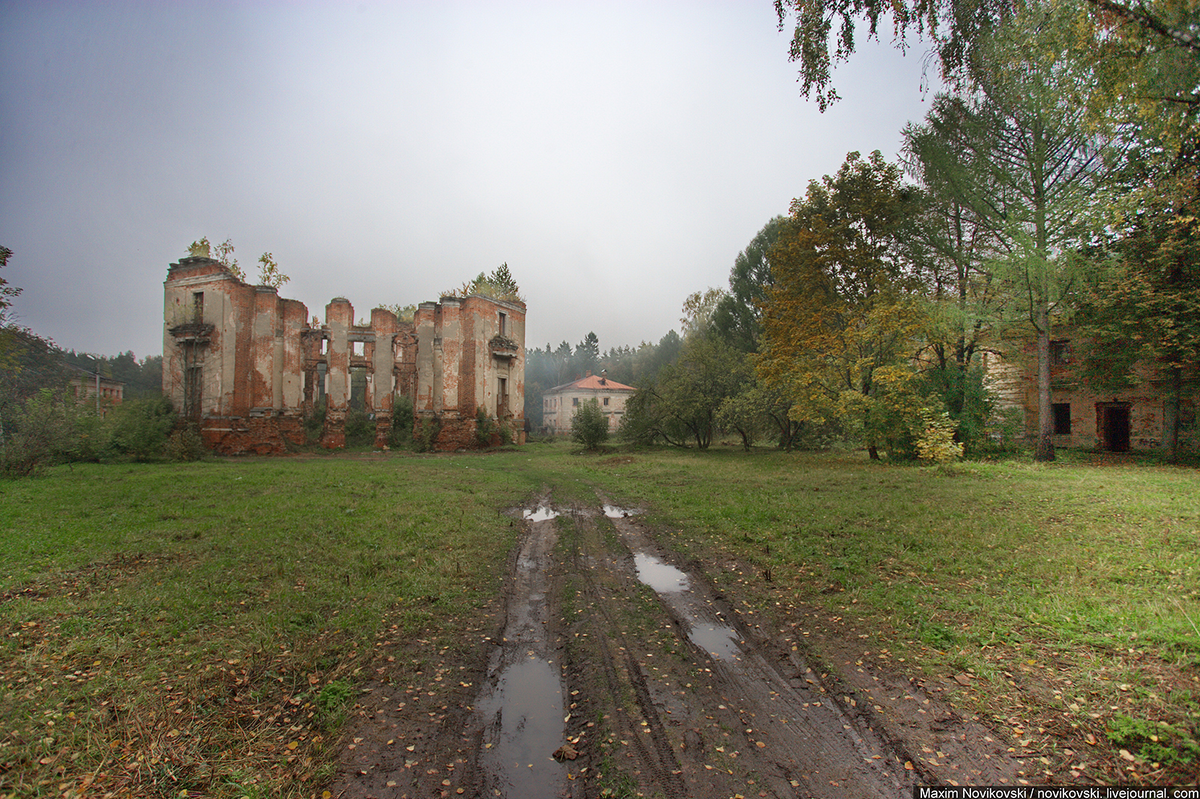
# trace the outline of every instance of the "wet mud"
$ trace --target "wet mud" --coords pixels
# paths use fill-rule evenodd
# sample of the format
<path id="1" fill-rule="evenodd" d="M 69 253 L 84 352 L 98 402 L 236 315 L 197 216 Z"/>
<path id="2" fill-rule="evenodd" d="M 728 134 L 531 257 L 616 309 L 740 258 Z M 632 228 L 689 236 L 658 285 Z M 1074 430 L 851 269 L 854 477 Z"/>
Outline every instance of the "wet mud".
<path id="1" fill-rule="evenodd" d="M 520 797 L 524 799 L 574 799 L 607 796 L 716 797 L 910 797 L 913 784 L 1005 783 L 1015 771 L 1001 745 L 941 704 L 918 684 L 893 674 L 874 672 L 816 624 L 810 632 L 829 643 L 823 662 L 791 636 L 785 640 L 730 606 L 704 573 L 718 565 L 682 561 L 664 534 L 643 526 L 636 509 L 621 508 L 600 497 L 589 507 L 559 507 L 549 495 L 512 514 L 525 529 L 511 557 L 504 596 L 480 614 L 479 625 L 457 641 L 437 642 L 438 658 L 411 658 L 413 673 L 382 667 L 357 704 L 332 795 L 339 797 Z M 828 665 L 829 658 L 848 658 L 840 669 Z M 913 755 L 914 751 L 937 753 L 937 759 Z"/>

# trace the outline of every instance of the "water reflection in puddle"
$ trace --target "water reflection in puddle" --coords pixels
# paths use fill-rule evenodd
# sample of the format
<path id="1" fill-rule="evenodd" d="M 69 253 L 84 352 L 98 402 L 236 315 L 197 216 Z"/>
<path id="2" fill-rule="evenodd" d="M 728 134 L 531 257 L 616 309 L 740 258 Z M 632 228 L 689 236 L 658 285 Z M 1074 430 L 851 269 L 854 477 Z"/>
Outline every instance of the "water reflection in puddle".
<path id="1" fill-rule="evenodd" d="M 698 624 L 692 628 L 689 634 L 689 638 L 692 642 L 718 660 L 731 661 L 740 659 L 740 649 L 737 644 L 737 635 L 733 629 L 726 626 L 711 624 Z"/>
<path id="2" fill-rule="evenodd" d="M 479 704 L 489 729 L 485 734 L 489 746 L 486 757 L 492 761 L 495 777 L 508 785 L 508 796 L 546 797 L 557 796 L 562 787 L 564 770 L 550 755 L 562 744 L 564 732 L 562 696 L 559 687 L 559 676 L 550 662 L 531 656 L 505 668 L 500 676 L 493 694 Z"/>
<path id="3" fill-rule="evenodd" d="M 634 558 L 639 580 L 660 593 L 675 593 L 685 591 L 690 587 L 688 577 L 685 573 L 653 556 L 645 553 L 635 553 Z"/>
<path id="4" fill-rule="evenodd" d="M 558 512 L 546 505 L 541 505 L 534 509 L 525 509 L 523 512 L 523 519 L 529 521 L 538 522 L 552 520 L 560 515 Z"/>
<path id="5" fill-rule="evenodd" d="M 616 506 L 605 504 L 602 509 L 604 514 L 609 518 L 624 518 L 633 515 L 637 513 L 636 509 L 621 508 Z"/>

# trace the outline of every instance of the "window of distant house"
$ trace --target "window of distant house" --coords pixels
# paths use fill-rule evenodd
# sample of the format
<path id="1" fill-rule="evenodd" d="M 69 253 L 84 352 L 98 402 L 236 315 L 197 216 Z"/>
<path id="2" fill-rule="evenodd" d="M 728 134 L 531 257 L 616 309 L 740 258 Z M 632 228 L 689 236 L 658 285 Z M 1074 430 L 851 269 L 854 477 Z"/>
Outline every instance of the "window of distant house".
<path id="1" fill-rule="evenodd" d="M 1070 341 L 1066 340 L 1050 341 L 1050 360 L 1052 365 L 1059 366 L 1070 363 L 1071 359 Z"/>
<path id="2" fill-rule="evenodd" d="M 1053 403 L 1052 408 L 1054 435 L 1071 435 L 1071 412 L 1069 403 Z"/>
<path id="3" fill-rule="evenodd" d="M 579 399 L 580 398 L 576 397 L 572 399 L 572 405 L 576 408 L 579 404 Z"/>
<path id="4" fill-rule="evenodd" d="M 607 397 L 603 398 L 603 405 L 608 407 L 609 403 L 609 399 L 610 398 Z"/>

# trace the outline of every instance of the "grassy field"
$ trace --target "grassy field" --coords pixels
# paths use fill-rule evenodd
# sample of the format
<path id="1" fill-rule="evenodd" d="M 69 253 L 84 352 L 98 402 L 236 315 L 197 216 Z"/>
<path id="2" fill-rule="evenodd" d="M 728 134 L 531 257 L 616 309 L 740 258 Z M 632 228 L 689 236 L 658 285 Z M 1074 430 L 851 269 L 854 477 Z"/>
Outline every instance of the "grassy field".
<path id="1" fill-rule="evenodd" d="M 782 623 L 801 606 L 819 609 L 864 635 L 901 668 L 932 675 L 973 674 L 959 699 L 963 706 L 1025 727 L 1060 720 L 1099 749 L 1127 752 L 1139 774 L 1177 774 L 1200 759 L 1200 473 L 1149 465 L 970 463 L 943 470 L 873 464 L 860 455 L 645 451 L 581 455 L 565 444 L 535 444 L 495 453 L 424 456 L 399 454 L 210 461 L 192 464 L 60 467 L 39 478 L 0 483 L 0 792 L 4 796 L 118 795 L 319 796 L 328 780 L 343 713 L 360 680 L 404 645 L 471 629 L 478 609 L 498 592 L 518 527 L 510 513 L 547 488 L 560 498 L 590 499 L 598 490 L 622 505 L 642 507 L 663 541 L 708 565 L 710 577 L 738 607 Z"/>

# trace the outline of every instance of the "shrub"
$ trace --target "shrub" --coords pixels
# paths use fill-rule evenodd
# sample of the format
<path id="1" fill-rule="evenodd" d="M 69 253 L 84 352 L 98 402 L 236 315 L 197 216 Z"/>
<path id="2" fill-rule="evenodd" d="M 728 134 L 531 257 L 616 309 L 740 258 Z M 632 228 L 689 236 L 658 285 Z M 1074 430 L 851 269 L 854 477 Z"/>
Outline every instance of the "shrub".
<path id="1" fill-rule="evenodd" d="M 75 430 L 75 414 L 79 411 L 71 396 L 43 389 L 27 399 L 0 441 L 0 473 L 7 477 L 27 476 L 36 472 L 44 466 L 71 459 L 79 440 Z"/>
<path id="2" fill-rule="evenodd" d="M 501 445 L 507 445 L 513 443 L 515 439 L 514 432 L 514 424 L 512 420 L 497 420 L 496 429 L 499 439 Z"/>
<path id="3" fill-rule="evenodd" d="M 323 401 L 316 405 L 311 413 L 305 416 L 303 423 L 307 442 L 312 443 L 318 441 L 323 431 L 326 414 L 326 403 Z"/>
<path id="4" fill-rule="evenodd" d="M 435 416 L 423 416 L 416 427 L 413 435 L 414 447 L 418 452 L 427 452 L 432 451 L 441 428 L 440 420 Z"/>
<path id="5" fill-rule="evenodd" d="M 177 420 L 171 401 L 166 396 L 155 399 L 137 400 L 126 402 L 114 407 L 110 414 L 111 432 L 111 449 L 116 453 L 128 456 L 137 461 L 143 461 L 163 455 L 167 439 Z"/>
<path id="6" fill-rule="evenodd" d="M 583 445 L 585 449 L 592 450 L 596 449 L 608 439 L 608 421 L 595 398 L 580 404 L 572 418 L 571 429 L 572 440 Z"/>
<path id="7" fill-rule="evenodd" d="M 491 446 L 493 436 L 497 431 L 496 423 L 489 414 L 487 410 L 484 406 L 480 405 L 477 409 L 475 435 L 477 443 L 482 447 L 486 447 Z"/>
<path id="8" fill-rule="evenodd" d="M 959 460 L 963 454 L 963 444 L 955 441 L 956 425 L 946 412 L 937 412 L 924 408 L 921 412 L 919 420 L 912 425 L 916 451 L 919 458 L 925 462 L 941 464 Z"/>
<path id="9" fill-rule="evenodd" d="M 414 409 L 412 400 L 405 396 L 395 397 L 393 409 L 392 425 L 388 440 L 389 447 L 398 449 L 411 446 L 413 439 Z"/>
<path id="10" fill-rule="evenodd" d="M 170 435 L 165 447 L 165 453 L 168 458 L 175 461 L 194 461 L 199 460 L 205 455 L 206 451 L 202 437 L 196 423 L 189 422 L 177 426 Z"/>
<path id="11" fill-rule="evenodd" d="M 352 408 L 346 414 L 344 425 L 345 441 L 347 446 L 354 447 L 361 447 L 370 446 L 374 443 L 376 428 L 372 416 L 363 410 Z"/>
<path id="12" fill-rule="evenodd" d="M 75 446 L 72 460 L 87 462 L 97 462 L 103 458 L 111 446 L 111 426 L 107 424 L 104 417 L 92 411 L 83 411 L 74 419 L 74 428 Z"/>

